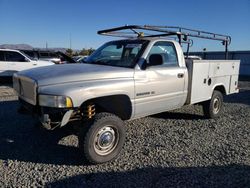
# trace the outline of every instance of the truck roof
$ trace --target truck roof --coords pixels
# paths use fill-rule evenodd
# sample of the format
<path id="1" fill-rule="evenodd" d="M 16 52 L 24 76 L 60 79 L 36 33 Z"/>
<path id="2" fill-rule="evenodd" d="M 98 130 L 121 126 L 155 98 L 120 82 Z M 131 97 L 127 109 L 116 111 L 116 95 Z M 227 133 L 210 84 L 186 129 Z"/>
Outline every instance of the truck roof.
<path id="1" fill-rule="evenodd" d="M 20 52 L 20 50 L 10 49 L 1 48 L 0 51 L 9 51 Z"/>

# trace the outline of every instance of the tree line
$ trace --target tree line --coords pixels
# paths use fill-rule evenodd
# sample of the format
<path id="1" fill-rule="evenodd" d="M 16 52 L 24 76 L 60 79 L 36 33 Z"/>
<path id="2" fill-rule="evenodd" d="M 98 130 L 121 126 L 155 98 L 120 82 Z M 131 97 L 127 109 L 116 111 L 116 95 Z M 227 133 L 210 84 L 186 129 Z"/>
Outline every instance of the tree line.
<path id="1" fill-rule="evenodd" d="M 92 54 L 95 50 L 96 49 L 90 48 L 88 49 L 84 48 L 79 52 L 71 50 L 73 49 L 68 49 L 66 50 L 66 54 L 71 57 L 74 56 L 82 55 L 83 56 L 88 56 Z"/>

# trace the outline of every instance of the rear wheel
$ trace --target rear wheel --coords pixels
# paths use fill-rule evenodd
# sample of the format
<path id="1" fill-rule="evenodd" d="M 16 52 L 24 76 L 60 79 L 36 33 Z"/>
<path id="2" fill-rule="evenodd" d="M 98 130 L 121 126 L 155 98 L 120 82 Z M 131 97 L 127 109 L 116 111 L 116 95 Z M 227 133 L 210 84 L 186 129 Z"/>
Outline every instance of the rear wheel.
<path id="1" fill-rule="evenodd" d="M 216 90 L 213 93 L 212 98 L 209 100 L 204 102 L 202 106 L 203 106 L 203 110 L 204 114 L 207 118 L 216 118 L 221 114 L 223 107 L 223 96 L 221 92 Z"/>
<path id="2" fill-rule="evenodd" d="M 112 114 L 108 113 L 99 113 L 94 117 L 94 121 L 88 125 L 88 127 L 79 134 L 79 147 L 82 153 L 88 161 L 95 164 L 107 162 L 117 157 L 122 148 L 125 141 L 125 129 L 123 121 L 118 117 Z"/>

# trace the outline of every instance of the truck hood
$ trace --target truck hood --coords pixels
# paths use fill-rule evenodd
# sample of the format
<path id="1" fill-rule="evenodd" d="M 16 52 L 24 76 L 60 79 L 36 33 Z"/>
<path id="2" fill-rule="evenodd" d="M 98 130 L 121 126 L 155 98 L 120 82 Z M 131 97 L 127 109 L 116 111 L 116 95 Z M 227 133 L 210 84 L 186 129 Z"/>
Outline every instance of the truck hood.
<path id="1" fill-rule="evenodd" d="M 134 74 L 134 70 L 129 68 L 117 67 L 107 66 L 103 65 L 85 64 L 63 64 L 59 65 L 54 65 L 36 68 L 18 72 L 17 76 L 23 76 L 28 77 L 36 81 L 39 86 L 59 84 L 62 83 L 74 82 L 83 81 L 94 80 L 105 79 L 128 78 L 132 78 Z"/>

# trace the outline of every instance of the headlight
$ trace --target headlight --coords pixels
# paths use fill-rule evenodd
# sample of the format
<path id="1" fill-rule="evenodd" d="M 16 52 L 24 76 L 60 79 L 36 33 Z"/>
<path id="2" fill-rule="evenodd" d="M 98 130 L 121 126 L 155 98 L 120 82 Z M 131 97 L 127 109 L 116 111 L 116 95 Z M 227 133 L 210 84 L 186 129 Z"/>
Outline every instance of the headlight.
<path id="1" fill-rule="evenodd" d="M 49 107 L 66 108 L 73 107 L 73 104 L 71 98 L 65 96 L 61 96 L 45 95 L 39 95 L 39 105 L 42 106 Z"/>

